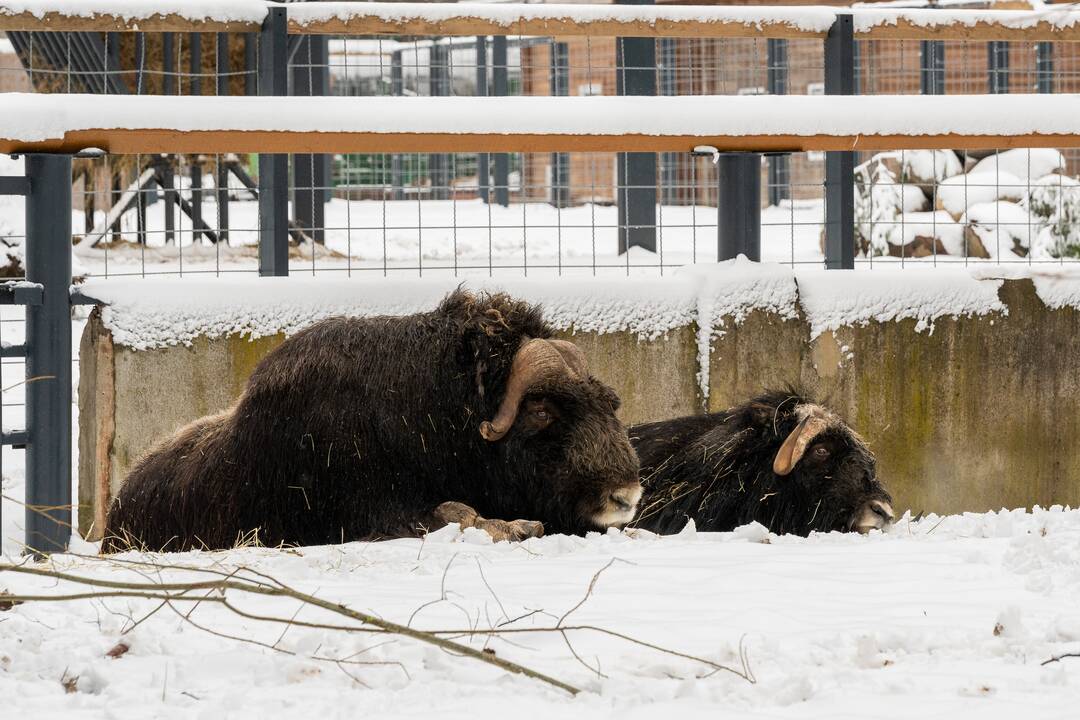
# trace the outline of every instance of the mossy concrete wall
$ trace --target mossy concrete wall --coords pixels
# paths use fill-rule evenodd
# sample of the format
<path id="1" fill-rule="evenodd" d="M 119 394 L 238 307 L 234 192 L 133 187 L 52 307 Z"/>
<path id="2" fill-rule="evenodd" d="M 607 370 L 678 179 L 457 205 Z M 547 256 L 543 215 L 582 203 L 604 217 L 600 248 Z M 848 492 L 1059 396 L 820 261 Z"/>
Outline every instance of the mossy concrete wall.
<path id="1" fill-rule="evenodd" d="M 847 419 L 865 437 L 877 455 L 880 475 L 893 492 L 898 510 L 946 513 L 1061 503 L 1080 505 L 1080 334 L 1080 313 L 1073 309 L 1050 310 L 1042 304 L 1030 280 L 1005 281 L 999 295 L 1010 313 L 938 319 L 932 332 L 916 332 L 914 320 L 875 322 L 824 333 L 811 341 L 809 323 L 755 310 L 738 324 L 727 318 L 710 351 L 708 410 L 721 411 L 766 387 L 800 383 Z M 115 344 L 95 313 L 85 331 L 81 353 L 80 410 L 80 530 L 91 537 L 99 530 L 107 503 L 136 459 L 157 440 L 192 420 L 229 406 L 259 359 L 284 339 L 280 335 L 251 341 L 238 336 L 199 340 L 192 345 L 137 352 Z M 594 374 L 615 388 L 623 400 L 620 416 L 628 423 L 675 417 L 705 410 L 698 384 L 696 328 L 688 325 L 659 340 L 642 341 L 630 333 L 563 333 L 584 350 Z"/>

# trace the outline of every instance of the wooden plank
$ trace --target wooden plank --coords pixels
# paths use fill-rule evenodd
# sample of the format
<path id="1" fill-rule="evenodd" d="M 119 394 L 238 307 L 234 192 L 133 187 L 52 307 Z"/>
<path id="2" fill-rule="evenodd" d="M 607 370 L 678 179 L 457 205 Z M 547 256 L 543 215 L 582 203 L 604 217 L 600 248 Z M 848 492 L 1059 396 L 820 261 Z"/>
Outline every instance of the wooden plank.
<path id="1" fill-rule="evenodd" d="M 827 32 L 800 28 L 787 21 L 763 20 L 758 22 L 657 19 L 653 21 L 586 20 L 578 21 L 568 18 L 522 18 L 507 24 L 488 18 L 464 15 L 444 19 L 436 22 L 420 17 L 403 17 L 399 19 L 389 19 L 376 15 L 356 15 L 345 18 L 335 18 L 304 23 L 290 19 L 289 34 L 324 34 L 354 36 L 462 36 L 493 35 L 557 37 L 585 36 L 598 37 L 745 38 L 824 38 Z"/>
<path id="2" fill-rule="evenodd" d="M 52 11 L 43 14 L 39 17 L 29 12 L 14 13 L 0 12 L 0 31 L 58 31 L 119 32 L 257 32 L 260 28 L 260 22 L 199 20 L 183 17 L 177 14 L 154 14 L 144 18 L 127 18 L 119 14 L 103 13 L 86 16 L 78 16 Z"/>
<path id="3" fill-rule="evenodd" d="M 697 145 L 711 145 L 723 151 L 792 152 L 842 150 L 959 149 L 1054 148 L 1080 147 L 1080 134 L 964 135 L 953 133 L 926 135 L 745 135 L 741 136 L 679 135 L 662 136 L 648 135 L 492 134 L 329 132 L 314 133 L 287 131 L 185 131 L 145 129 L 94 129 L 68 132 L 63 138 L 34 142 L 0 139 L 0 153 L 73 152 L 94 146 L 115 154 L 182 153 L 188 154 L 263 153 L 435 153 L 502 152 L 548 153 L 553 152 L 690 152 Z"/>
<path id="4" fill-rule="evenodd" d="M 1071 27 L 1060 27 L 1046 21 L 1041 21 L 1028 27 L 1018 27 L 1002 21 L 979 21 L 972 25 L 958 23 L 926 26 L 917 24 L 907 19 L 898 19 L 895 24 L 882 24 L 862 31 L 856 30 L 855 39 L 892 40 L 940 40 L 973 41 L 1080 42 L 1080 23 Z"/>

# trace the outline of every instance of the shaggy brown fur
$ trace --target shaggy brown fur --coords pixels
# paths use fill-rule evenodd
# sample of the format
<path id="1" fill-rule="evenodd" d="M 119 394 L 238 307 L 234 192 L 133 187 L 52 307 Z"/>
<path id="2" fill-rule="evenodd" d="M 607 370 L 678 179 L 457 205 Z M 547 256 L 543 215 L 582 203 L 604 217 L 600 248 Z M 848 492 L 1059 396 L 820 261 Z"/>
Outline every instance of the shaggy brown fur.
<path id="1" fill-rule="evenodd" d="M 678 532 L 692 518 L 700 531 L 728 531 L 755 520 L 775 532 L 805 535 L 812 531 L 851 530 L 871 519 L 880 526 L 891 520 L 891 496 L 877 478 L 875 458 L 859 435 L 827 410 L 827 428 L 813 438 L 804 455 L 789 474 L 781 477 L 774 472 L 774 458 L 809 407 L 822 409 L 802 392 L 790 390 L 769 392 L 724 412 L 634 426 L 630 430 L 631 441 L 640 457 L 645 494 L 636 526 L 662 533 Z"/>
<path id="2" fill-rule="evenodd" d="M 541 521 L 548 532 L 578 532 L 596 527 L 594 519 L 610 508 L 612 493 L 638 488 L 638 461 L 615 414 L 619 402 L 612 390 L 592 377 L 549 379 L 528 390 L 521 411 L 507 436 L 495 443 L 482 439 L 478 426 L 496 414 L 516 350 L 528 339 L 552 336 L 538 308 L 501 294 L 475 296 L 460 290 L 449 295 L 435 311 L 411 316 L 324 320 L 290 338 L 259 363 L 237 403 L 226 412 L 196 421 L 156 447 L 136 464 L 109 510 L 103 552 L 117 551 L 132 545 L 153 549 L 224 548 L 250 537 L 265 545 L 330 543 L 366 538 L 411 535 L 431 519 L 434 508 L 447 499 L 466 503 L 485 518 L 527 518 Z"/>

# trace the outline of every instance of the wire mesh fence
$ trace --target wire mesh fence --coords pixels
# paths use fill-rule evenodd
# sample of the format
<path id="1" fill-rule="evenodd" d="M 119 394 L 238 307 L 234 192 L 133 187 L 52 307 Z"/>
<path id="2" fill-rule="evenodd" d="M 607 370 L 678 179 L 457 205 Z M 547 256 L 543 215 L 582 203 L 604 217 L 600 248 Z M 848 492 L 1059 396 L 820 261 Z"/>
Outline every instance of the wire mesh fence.
<path id="1" fill-rule="evenodd" d="M 717 172 L 708 156 L 661 152 L 644 176 L 632 169 L 633 158 L 610 153 L 469 153 L 293 155 L 289 160 L 290 272 L 380 274 L 660 274 L 683 264 L 717 260 Z M 399 96 L 593 96 L 619 94 L 696 95 L 823 94 L 825 61 L 820 39 L 664 38 L 632 44 L 615 38 L 471 37 L 444 38 L 291 36 L 287 84 L 292 95 Z M 929 257 L 936 262 L 1065 262 L 1080 256 L 1078 157 L 1076 151 L 913 151 L 859 155 L 855 179 L 856 266 Z M 259 268 L 258 155 L 107 156 L 75 162 L 73 183 L 76 271 L 86 275 L 129 275 L 255 273 Z M 261 70 L 259 33 L 70 33 L 18 32 L 0 46 L 0 81 L 5 89 L 68 93 L 203 95 L 258 94 Z M 1071 92 L 1077 88 L 1078 43 L 885 40 L 860 40 L 856 45 L 857 92 L 864 94 Z M 766 155 L 761 162 L 762 259 L 789 263 L 823 263 L 824 152 Z M 9 217 L 0 221 L 5 244 L 17 246 L 20 238 Z M 653 209 L 629 214 L 624 206 L 644 203 Z"/>

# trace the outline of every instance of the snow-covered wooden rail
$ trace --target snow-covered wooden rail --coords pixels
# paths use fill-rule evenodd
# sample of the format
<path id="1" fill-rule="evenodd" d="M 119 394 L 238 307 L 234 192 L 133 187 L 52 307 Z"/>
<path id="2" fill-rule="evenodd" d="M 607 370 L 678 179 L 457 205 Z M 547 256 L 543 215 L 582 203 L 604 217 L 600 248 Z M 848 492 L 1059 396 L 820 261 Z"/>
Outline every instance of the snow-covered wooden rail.
<path id="1" fill-rule="evenodd" d="M 771 38 L 824 38 L 839 13 L 851 13 L 857 39 L 921 39 L 1045 41 L 1080 41 L 1080 9 L 1070 5 L 1025 11 L 877 8 L 842 9 L 814 6 L 732 7 L 710 6 L 639 6 L 568 4 L 369 3 L 323 2 L 288 5 L 290 34 L 449 36 L 503 35 L 538 36 Z M 150 2 L 87 0 L 76 4 L 59 0 L 0 0 L 0 31 L 100 31 L 249 32 L 258 30 L 271 4 L 260 0 L 223 0 L 219 3 L 158 0 Z"/>
<path id="2" fill-rule="evenodd" d="M 372 98 L 320 97 L 187 97 L 7 94 L 0 118 L 0 153 L 78 151 L 92 146 L 119 154 L 260 152 L 282 153 L 401 152 L 689 152 L 697 145 L 711 145 L 721 150 L 790 151 L 962 148 L 1080 147 L 1080 95 L 870 96 L 509 97 L 505 98 L 442 97 Z"/>

